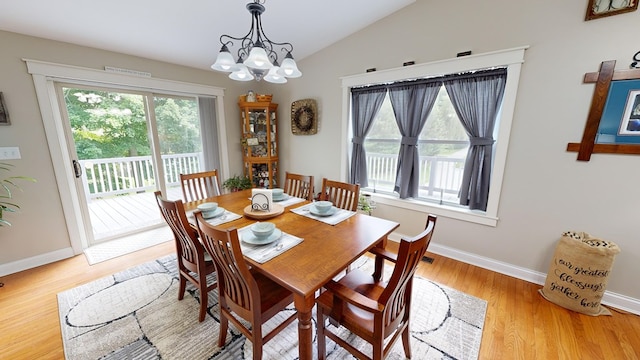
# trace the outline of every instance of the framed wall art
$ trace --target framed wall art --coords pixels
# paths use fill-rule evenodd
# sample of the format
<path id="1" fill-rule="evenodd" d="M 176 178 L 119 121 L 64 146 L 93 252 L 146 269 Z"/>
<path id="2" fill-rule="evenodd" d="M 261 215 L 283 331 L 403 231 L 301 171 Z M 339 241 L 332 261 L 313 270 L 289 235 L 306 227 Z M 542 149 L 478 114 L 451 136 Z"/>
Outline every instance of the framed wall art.
<path id="1" fill-rule="evenodd" d="M 585 20 L 591 20 L 623 13 L 634 11 L 638 8 L 638 0 L 589 0 Z"/>
<path id="2" fill-rule="evenodd" d="M 581 142 L 567 144 L 567 151 L 578 152 L 578 161 L 589 161 L 592 153 L 627 154 L 640 155 L 640 69 L 633 69 L 615 70 L 615 60 L 602 62 L 599 71 L 585 74 L 583 83 L 595 83 L 595 87 L 587 120 Z"/>
<path id="3" fill-rule="evenodd" d="M 0 125 L 10 125 L 10 121 L 8 112 L 4 99 L 3 94 L 4 93 L 0 92 Z"/>
<path id="4" fill-rule="evenodd" d="M 317 133 L 318 122 L 317 109 L 317 105 L 315 99 L 305 99 L 301 100 L 293 101 L 291 108 L 291 130 L 294 135 L 312 135 Z"/>

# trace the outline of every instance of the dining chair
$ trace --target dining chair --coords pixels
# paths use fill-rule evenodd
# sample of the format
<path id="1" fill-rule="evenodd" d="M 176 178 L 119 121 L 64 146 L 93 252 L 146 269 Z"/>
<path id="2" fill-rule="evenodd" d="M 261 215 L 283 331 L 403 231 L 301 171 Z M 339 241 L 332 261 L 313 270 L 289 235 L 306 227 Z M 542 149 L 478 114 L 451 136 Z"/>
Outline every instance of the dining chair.
<path id="1" fill-rule="evenodd" d="M 160 191 L 155 191 L 155 197 L 163 217 L 172 230 L 175 240 L 176 247 L 179 278 L 179 288 L 178 299 L 182 301 L 186 288 L 186 282 L 187 280 L 194 284 L 200 293 L 200 303 L 199 322 L 204 320 L 208 304 L 208 292 L 216 288 L 217 282 L 207 283 L 207 276 L 215 271 L 215 266 L 213 260 L 199 240 L 197 230 L 193 228 L 187 219 L 184 207 L 181 200 L 171 201 L 163 199 Z"/>
<path id="2" fill-rule="evenodd" d="M 337 181 L 327 179 L 323 177 L 320 200 L 331 201 L 335 207 L 351 211 L 356 211 L 358 205 L 360 185 Z"/>
<path id="3" fill-rule="evenodd" d="M 309 201 L 313 201 L 314 191 L 314 177 L 312 176 L 303 175 L 286 172 L 285 176 L 284 191 L 288 195 L 296 197 L 305 199 Z"/>
<path id="4" fill-rule="evenodd" d="M 319 199 L 322 200 L 331 201 L 335 207 L 346 210 L 353 211 L 357 211 L 359 196 L 360 185 L 337 181 L 323 178 L 321 190 Z M 351 264 L 346 269 L 347 273 L 351 271 Z"/>
<path id="5" fill-rule="evenodd" d="M 425 231 L 412 238 L 402 238 L 396 255 L 391 255 L 385 259 L 395 263 L 393 272 L 388 282 L 377 280 L 371 274 L 355 269 L 336 282 L 332 280 L 324 286 L 325 290 L 316 300 L 317 314 L 318 360 L 326 359 L 326 341 L 327 337 L 359 359 L 381 360 L 387 357 L 397 340 L 401 335 L 406 358 L 411 358 L 409 326 L 410 321 L 412 282 L 415 271 L 430 242 L 437 218 L 429 214 Z M 354 334 L 372 345 L 372 357 L 357 349 L 346 340 L 330 330 L 325 324 L 327 317 L 330 321 L 344 327 Z"/>
<path id="6" fill-rule="evenodd" d="M 264 275 L 250 268 L 243 257 L 236 228 L 224 229 L 214 227 L 204 221 L 201 213 L 196 211 L 196 224 L 201 238 L 207 250 L 213 257 L 219 278 L 218 284 L 220 311 L 220 324 L 218 346 L 223 347 L 226 341 L 229 320 L 253 343 L 253 359 L 258 360 L 262 358 L 263 346 L 266 343 L 297 318 L 296 310 L 273 329 L 263 336 L 262 325 L 284 309 L 293 302 L 293 294 Z"/>
<path id="7" fill-rule="evenodd" d="M 180 174 L 180 182 L 182 189 L 184 200 L 186 202 L 200 200 L 219 195 L 221 194 L 221 188 L 217 169 L 209 171 L 187 174 Z"/>

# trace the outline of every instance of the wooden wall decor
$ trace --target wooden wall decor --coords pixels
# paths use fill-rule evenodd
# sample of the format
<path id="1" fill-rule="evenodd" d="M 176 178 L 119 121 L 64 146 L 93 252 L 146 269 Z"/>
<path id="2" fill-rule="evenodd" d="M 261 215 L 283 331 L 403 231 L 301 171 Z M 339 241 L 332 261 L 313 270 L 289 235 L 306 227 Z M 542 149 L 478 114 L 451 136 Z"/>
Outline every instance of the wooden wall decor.
<path id="1" fill-rule="evenodd" d="M 567 151 L 574 152 L 578 152 L 577 160 L 582 161 L 589 161 L 592 153 L 635 154 L 640 155 L 640 145 L 634 144 L 596 144 L 596 137 L 609 92 L 610 87 L 612 82 L 620 80 L 627 80 L 640 79 L 640 69 L 622 70 L 614 70 L 616 61 L 610 60 L 601 63 L 599 72 L 586 73 L 583 82 L 596 84 L 585 128 L 582 139 L 580 143 L 569 143 L 567 146 Z"/>

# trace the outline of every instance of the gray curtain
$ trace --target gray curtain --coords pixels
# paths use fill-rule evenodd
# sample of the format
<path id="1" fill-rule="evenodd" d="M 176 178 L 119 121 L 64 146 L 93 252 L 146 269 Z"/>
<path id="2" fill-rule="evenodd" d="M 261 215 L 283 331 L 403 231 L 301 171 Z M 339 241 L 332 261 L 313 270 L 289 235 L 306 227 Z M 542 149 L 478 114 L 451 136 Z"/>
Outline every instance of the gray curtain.
<path id="1" fill-rule="evenodd" d="M 487 206 L 491 175 L 494 140 L 493 135 L 497 114 L 501 106 L 507 74 L 506 69 L 497 69 L 448 77 L 444 79 L 444 84 L 457 114 L 469 137 L 470 145 L 465 164 L 460 194 L 460 205 L 466 205 L 471 209 L 486 210 Z"/>
<path id="2" fill-rule="evenodd" d="M 208 97 L 198 97 L 198 102 L 200 119 L 201 139 L 202 139 L 204 168 L 200 171 L 206 171 L 220 168 L 220 158 L 218 148 L 218 130 L 216 114 L 216 98 Z"/>
<path id="3" fill-rule="evenodd" d="M 441 81 L 419 81 L 411 83 L 405 83 L 389 86 L 389 94 L 398 127 L 402 136 L 399 154 L 394 191 L 398 192 L 400 198 L 417 197 L 419 189 L 419 167 L 418 138 L 427 120 L 428 115 L 433 107 L 441 85 Z"/>
<path id="4" fill-rule="evenodd" d="M 350 175 L 350 182 L 354 184 L 359 184 L 363 187 L 368 187 L 368 182 L 366 156 L 364 145 L 365 137 L 372 127 L 373 121 L 379 110 L 384 100 L 387 91 L 386 87 L 380 86 L 365 88 L 355 88 L 351 90 L 352 98 L 352 128 L 353 132 L 352 145 L 352 153 Z"/>

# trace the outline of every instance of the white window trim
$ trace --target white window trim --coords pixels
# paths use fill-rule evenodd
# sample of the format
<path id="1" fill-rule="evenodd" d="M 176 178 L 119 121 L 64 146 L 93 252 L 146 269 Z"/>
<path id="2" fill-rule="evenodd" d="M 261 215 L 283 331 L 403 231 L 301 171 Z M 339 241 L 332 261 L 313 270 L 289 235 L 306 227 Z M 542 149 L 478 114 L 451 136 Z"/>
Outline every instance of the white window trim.
<path id="1" fill-rule="evenodd" d="M 515 48 L 480 54 L 437 61 L 398 68 L 342 77 L 342 94 L 343 98 L 341 139 L 343 139 L 341 149 L 341 179 L 348 179 L 349 160 L 351 148 L 350 143 L 350 91 L 352 87 L 374 84 L 380 84 L 427 77 L 432 77 L 502 66 L 507 66 L 507 77 L 502 107 L 499 120 L 498 141 L 495 146 L 494 161 L 488 200 L 487 210 L 483 212 L 414 200 L 410 199 L 400 199 L 390 196 L 379 194 L 374 194 L 374 200 L 380 203 L 412 210 L 432 213 L 443 216 L 495 227 L 498 221 L 498 210 L 513 116 L 522 63 L 524 63 L 524 54 L 528 46 Z"/>

